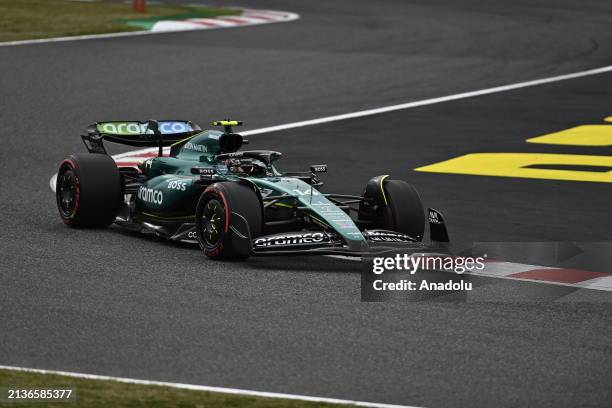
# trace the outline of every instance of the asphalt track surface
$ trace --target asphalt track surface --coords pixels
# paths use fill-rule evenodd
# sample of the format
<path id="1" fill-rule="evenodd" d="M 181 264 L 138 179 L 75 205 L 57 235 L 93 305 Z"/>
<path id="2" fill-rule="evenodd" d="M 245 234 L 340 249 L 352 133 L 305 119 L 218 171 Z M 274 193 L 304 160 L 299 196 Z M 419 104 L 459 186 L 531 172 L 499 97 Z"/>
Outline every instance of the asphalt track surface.
<path id="1" fill-rule="evenodd" d="M 612 400 L 612 310 L 608 293 L 504 280 L 480 279 L 471 302 L 361 303 L 357 263 L 331 258 L 262 258 L 239 264 L 209 262 L 197 249 L 111 229 L 106 231 L 71 231 L 59 221 L 47 181 L 64 154 L 83 150 L 77 134 L 89 123 L 108 118 L 184 117 L 201 123 L 229 116 L 241 119 L 254 128 L 433 97 L 612 64 L 612 5 L 607 2 L 476 2 L 261 1 L 235 3 L 298 12 L 302 19 L 292 23 L 224 30 L 0 48 L 0 120 L 2 187 L 0 317 L 0 360 L 1 364 L 431 407 L 608 406 Z M 324 161 L 330 165 L 327 189 L 358 193 L 370 176 L 386 172 L 411 181 L 419 187 L 425 203 L 446 212 L 453 238 L 473 240 L 610 240 L 609 185 L 417 173 L 413 168 L 475 151 L 532 151 L 610 154 L 609 148 L 567 148 L 523 143 L 526 138 L 584 123 L 598 123 L 610 113 L 611 74 L 342 122 L 252 137 L 252 147 L 283 150 L 288 171 Z"/>

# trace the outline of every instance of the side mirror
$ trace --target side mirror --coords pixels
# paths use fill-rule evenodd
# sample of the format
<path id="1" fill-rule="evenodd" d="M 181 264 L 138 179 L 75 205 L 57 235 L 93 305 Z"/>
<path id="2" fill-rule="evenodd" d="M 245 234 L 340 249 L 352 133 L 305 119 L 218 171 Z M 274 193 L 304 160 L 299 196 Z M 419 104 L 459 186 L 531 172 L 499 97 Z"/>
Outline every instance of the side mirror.
<path id="1" fill-rule="evenodd" d="M 321 164 L 323 165 L 311 165 L 310 168 L 310 172 L 313 173 L 327 173 L 328 169 L 326 164 Z"/>
<path id="2" fill-rule="evenodd" d="M 320 165 L 311 165 L 310 168 L 310 185 L 313 186 L 319 187 L 323 185 L 323 182 L 319 181 L 315 174 L 322 173 L 327 173 L 327 166 L 326 164 L 322 164 Z"/>

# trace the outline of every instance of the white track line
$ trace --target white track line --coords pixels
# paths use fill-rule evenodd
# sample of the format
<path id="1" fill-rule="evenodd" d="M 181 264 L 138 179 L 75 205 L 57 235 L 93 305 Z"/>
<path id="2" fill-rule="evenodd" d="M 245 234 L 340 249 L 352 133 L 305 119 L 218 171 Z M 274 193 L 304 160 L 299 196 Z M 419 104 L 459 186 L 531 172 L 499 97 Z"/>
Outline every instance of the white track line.
<path id="1" fill-rule="evenodd" d="M 317 397 L 300 395 L 257 391 L 229 388 L 177 383 L 153 381 L 136 379 L 70 372 L 38 369 L 9 366 L 0 365 L 0 369 L 32 373 L 58 375 L 62 376 L 93 380 L 110 381 L 133 384 L 158 386 L 198 391 L 212 392 L 255 397 L 297 400 L 322 403 L 351 405 L 360 407 L 383 408 L 418 408 L 413 406 L 387 404 L 330 398 Z"/>
<path id="2" fill-rule="evenodd" d="M 366 110 L 314 119 L 251 130 L 242 133 L 246 135 L 253 134 L 267 133 L 296 128 L 368 116 L 406 109 L 435 104 L 508 91 L 578 78 L 610 72 L 612 71 L 612 65 L 604 67 L 562 75 L 489 88 L 422 100 Z"/>
<path id="3" fill-rule="evenodd" d="M 83 40 L 112 38 L 134 36 L 155 34 L 159 34 L 159 32 L 145 31 L 134 31 L 132 32 L 125 32 L 101 34 L 83 35 L 51 38 L 47 39 L 40 39 L 24 40 L 4 42 L 0 43 L 0 47 L 33 44 L 47 43 L 62 42 Z"/>
<path id="4" fill-rule="evenodd" d="M 285 16 L 285 19 L 252 21 L 248 23 L 240 24 L 231 24 L 221 20 L 218 21 L 214 19 L 216 26 L 212 27 L 194 26 L 189 28 L 178 30 L 174 29 L 153 31 L 146 30 L 140 31 L 125 32 L 71 36 L 42 39 L 23 40 L 4 42 L 0 43 L 0 47 L 47 43 L 63 42 L 98 39 L 103 39 L 124 37 L 148 35 L 181 32 L 201 31 L 207 29 L 235 28 L 251 26 L 261 24 L 266 24 L 288 22 L 293 21 L 299 18 L 298 14 L 294 13 L 269 10 L 240 9 L 247 13 L 254 12 L 260 12 L 263 14 L 270 14 L 274 13 Z"/>

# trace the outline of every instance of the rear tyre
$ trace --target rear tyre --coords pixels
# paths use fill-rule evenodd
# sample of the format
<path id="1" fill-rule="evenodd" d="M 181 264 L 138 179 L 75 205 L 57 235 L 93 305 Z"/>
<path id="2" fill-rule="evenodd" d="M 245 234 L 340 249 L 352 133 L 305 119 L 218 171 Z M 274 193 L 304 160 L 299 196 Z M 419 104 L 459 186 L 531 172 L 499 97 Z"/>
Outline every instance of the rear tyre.
<path id="1" fill-rule="evenodd" d="M 107 155 L 99 154 L 76 154 L 68 157 L 61 163 L 58 171 L 56 183 L 56 201 L 60 216 L 63 222 L 71 227 L 80 228 L 104 228 L 113 223 L 121 207 L 123 195 L 121 177 L 120 173 L 113 159 Z"/>
<path id="2" fill-rule="evenodd" d="M 359 219 L 366 221 L 365 226 L 369 228 L 379 228 L 399 232 L 410 236 L 421 242 L 425 227 L 425 213 L 418 191 L 410 184 L 401 180 L 390 180 L 383 176 L 374 177 L 368 184 L 363 197 L 367 200 L 360 208 Z"/>
<path id="3" fill-rule="evenodd" d="M 263 209 L 260 199 L 254 189 L 247 185 L 234 182 L 220 182 L 207 187 L 200 197 L 196 209 L 196 230 L 200 247 L 208 257 L 217 260 L 243 260 L 248 258 L 249 254 L 238 248 L 238 242 L 232 242 L 232 213 L 238 214 L 247 222 L 251 238 L 255 238 L 261 234 L 263 227 Z"/>

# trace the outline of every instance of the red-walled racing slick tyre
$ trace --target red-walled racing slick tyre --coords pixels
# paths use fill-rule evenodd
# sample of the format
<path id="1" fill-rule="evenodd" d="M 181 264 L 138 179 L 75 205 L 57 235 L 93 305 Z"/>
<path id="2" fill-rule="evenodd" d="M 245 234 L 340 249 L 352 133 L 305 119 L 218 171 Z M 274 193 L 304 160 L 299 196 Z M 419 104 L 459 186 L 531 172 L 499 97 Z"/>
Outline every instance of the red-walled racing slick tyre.
<path id="1" fill-rule="evenodd" d="M 254 238 L 260 235 L 263 222 L 263 211 L 261 201 L 252 186 L 236 183 L 220 182 L 206 188 L 199 200 L 196 209 L 196 227 L 198 242 L 201 248 L 208 257 L 219 260 L 239 260 L 246 259 L 250 254 L 239 249 L 236 244 L 231 229 L 237 227 L 232 225 L 232 220 L 238 219 L 245 221 L 248 226 L 250 237 Z"/>
<path id="2" fill-rule="evenodd" d="M 60 216 L 64 223 L 72 227 L 81 228 L 101 228 L 106 227 L 113 223 L 119 211 L 123 197 L 121 175 L 113 159 L 107 155 L 99 154 L 75 154 L 66 158 L 60 165 L 56 182 L 56 200 Z"/>

